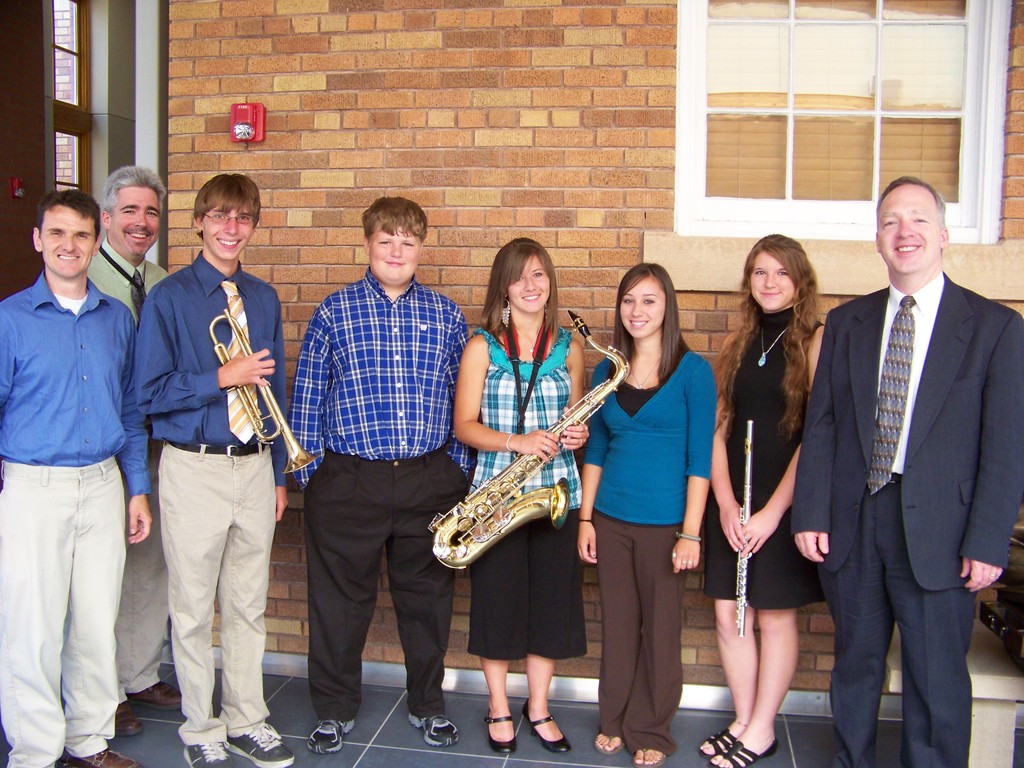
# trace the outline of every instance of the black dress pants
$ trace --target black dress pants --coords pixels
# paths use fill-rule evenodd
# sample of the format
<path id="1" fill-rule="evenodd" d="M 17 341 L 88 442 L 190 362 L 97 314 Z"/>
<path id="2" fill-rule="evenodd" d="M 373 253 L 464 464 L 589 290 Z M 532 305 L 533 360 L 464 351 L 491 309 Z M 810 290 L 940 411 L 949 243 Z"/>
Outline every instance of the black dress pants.
<path id="1" fill-rule="evenodd" d="M 966 768 L 971 729 L 971 685 L 965 659 L 971 640 L 975 595 L 962 587 L 933 591 L 923 589 L 913 576 L 904 532 L 899 483 L 891 483 L 872 496 L 865 491 L 857 539 L 847 561 L 834 573 L 820 567 L 821 581 L 835 625 L 835 662 L 832 674 L 831 698 L 837 755 L 834 765 L 844 768 L 874 768 L 878 712 L 885 671 L 885 659 L 895 624 L 899 625 L 904 679 L 902 748 L 897 763 L 905 768 Z M 896 755 L 886 755 L 877 764 L 890 767 L 897 764 Z"/>
<path id="2" fill-rule="evenodd" d="M 308 484 L 305 495 L 305 523 L 309 601 L 310 645 L 308 667 L 312 703 L 318 719 L 354 720 L 361 702 L 361 671 L 362 653 L 377 599 L 382 553 L 386 551 L 388 579 L 407 671 L 408 708 L 411 714 L 421 718 L 444 713 L 442 686 L 452 610 L 454 572 L 437 561 L 432 552 L 433 537 L 427 527 L 437 512 L 446 512 L 465 497 L 469 484 L 462 470 L 442 449 L 412 460 L 374 461 L 328 452 Z"/>

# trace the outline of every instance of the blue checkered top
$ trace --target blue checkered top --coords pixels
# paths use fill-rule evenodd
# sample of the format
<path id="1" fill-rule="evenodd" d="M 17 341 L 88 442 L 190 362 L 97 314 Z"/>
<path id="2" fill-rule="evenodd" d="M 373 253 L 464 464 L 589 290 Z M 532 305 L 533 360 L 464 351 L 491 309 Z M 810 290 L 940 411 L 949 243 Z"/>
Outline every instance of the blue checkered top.
<path id="1" fill-rule="evenodd" d="M 325 450 L 376 460 L 412 459 L 448 444 L 451 457 L 469 474 L 473 466 L 472 451 L 455 439 L 451 425 L 456 377 L 467 336 L 465 317 L 453 301 L 414 280 L 397 301 L 392 301 L 368 270 L 363 279 L 327 297 L 315 311 L 309 323 L 298 361 L 288 421 L 300 444 L 311 453 L 319 455 Z M 303 488 L 319 464 L 319 459 L 294 474 L 297 481 Z"/>

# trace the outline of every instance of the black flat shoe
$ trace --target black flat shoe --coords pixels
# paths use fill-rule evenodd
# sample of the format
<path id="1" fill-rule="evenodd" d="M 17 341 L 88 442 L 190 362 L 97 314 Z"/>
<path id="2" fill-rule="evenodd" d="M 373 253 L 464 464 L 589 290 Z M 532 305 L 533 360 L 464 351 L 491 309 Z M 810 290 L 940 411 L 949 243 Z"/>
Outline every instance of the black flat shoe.
<path id="1" fill-rule="evenodd" d="M 563 734 L 562 738 L 555 740 L 547 740 L 538 732 L 536 726 L 549 722 L 553 722 L 554 718 L 550 716 L 536 720 L 530 720 L 528 706 L 528 700 L 523 704 L 523 714 L 525 718 L 530 724 L 532 732 L 540 741 L 545 750 L 554 753 L 565 753 L 571 751 L 571 745 Z"/>
<path id="2" fill-rule="evenodd" d="M 514 753 L 517 748 L 517 743 L 515 735 L 509 741 L 497 741 L 491 736 L 488 728 L 488 740 L 491 750 L 500 754 L 505 754 Z M 489 716 L 485 717 L 484 721 L 487 725 L 505 722 L 512 722 L 513 718 L 509 715 L 500 717 L 493 718 Z"/>

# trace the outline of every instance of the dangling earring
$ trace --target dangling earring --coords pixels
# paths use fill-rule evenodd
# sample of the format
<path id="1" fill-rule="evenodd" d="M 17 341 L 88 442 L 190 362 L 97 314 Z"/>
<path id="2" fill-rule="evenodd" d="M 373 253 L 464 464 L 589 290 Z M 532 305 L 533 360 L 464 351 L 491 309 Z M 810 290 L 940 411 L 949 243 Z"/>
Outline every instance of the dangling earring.
<path id="1" fill-rule="evenodd" d="M 509 326 L 511 317 L 510 304 L 506 297 L 506 302 L 501 314 L 502 323 L 505 327 Z"/>

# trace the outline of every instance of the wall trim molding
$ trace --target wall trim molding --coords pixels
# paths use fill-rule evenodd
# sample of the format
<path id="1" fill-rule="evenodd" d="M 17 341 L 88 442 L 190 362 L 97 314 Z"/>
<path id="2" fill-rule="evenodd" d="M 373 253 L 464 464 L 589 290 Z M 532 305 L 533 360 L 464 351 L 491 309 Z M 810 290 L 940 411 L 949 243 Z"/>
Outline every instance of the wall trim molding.
<path id="1" fill-rule="evenodd" d="M 732 702 L 728 689 L 721 686 L 684 684 L 680 708 L 725 712 L 732 711 Z M 551 682 L 550 699 L 560 701 L 586 703 L 597 703 L 598 680 L 593 678 L 575 678 L 556 675 Z M 780 712 L 785 715 L 831 717 L 831 710 L 827 692 L 791 690 L 786 697 Z M 363 661 L 362 684 L 404 688 L 406 682 L 406 670 L 402 664 Z M 263 661 L 264 672 L 268 674 L 308 678 L 307 656 L 278 652 L 266 652 Z M 446 668 L 444 691 L 486 695 L 487 689 L 482 671 Z M 886 720 L 901 720 L 901 696 L 885 694 L 882 698 L 880 718 Z M 508 692 L 510 696 L 522 698 L 529 695 L 525 673 L 510 673 L 508 677 Z M 220 667 L 220 648 L 214 648 L 216 664 Z"/>
<path id="2" fill-rule="evenodd" d="M 661 263 L 669 272 L 678 291 L 687 291 L 732 293 L 738 290 L 743 263 L 749 250 L 757 240 L 749 238 L 687 237 L 664 231 L 645 231 L 643 241 L 643 261 Z M 1024 302 L 1024 240 L 1009 240 L 993 245 L 951 244 L 944 254 L 944 269 L 952 280 L 986 297 L 1003 302 Z M 872 242 L 804 240 L 803 244 L 816 270 L 822 295 L 855 296 L 869 293 L 887 285 L 886 269 Z"/>

